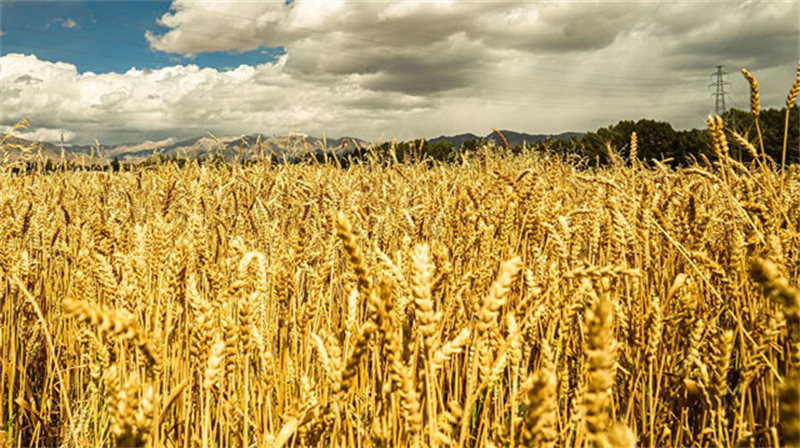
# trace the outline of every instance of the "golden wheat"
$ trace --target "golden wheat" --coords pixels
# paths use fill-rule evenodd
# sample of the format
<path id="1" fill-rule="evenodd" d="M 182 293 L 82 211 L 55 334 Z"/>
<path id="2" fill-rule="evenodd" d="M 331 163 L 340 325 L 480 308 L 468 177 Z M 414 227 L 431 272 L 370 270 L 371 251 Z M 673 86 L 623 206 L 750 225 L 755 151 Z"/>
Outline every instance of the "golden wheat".
<path id="1" fill-rule="evenodd" d="M 674 169 L 658 161 L 637 163 L 638 137 L 631 135 L 631 164 L 615 156 L 607 167 L 592 168 L 528 150 L 515 154 L 488 146 L 452 165 L 384 160 L 325 163 L 213 165 L 195 161 L 130 167 L 116 174 L 78 169 L 20 174 L 11 167 L 0 167 L 0 442 L 10 446 L 510 446 L 777 446 L 798 443 L 797 373 L 800 366 L 798 291 L 800 172 L 792 166 L 781 175 L 742 135 L 727 132 L 718 116 L 707 121 L 717 162 Z M 746 149 L 758 164 L 742 164 L 730 156 L 728 137 Z"/>

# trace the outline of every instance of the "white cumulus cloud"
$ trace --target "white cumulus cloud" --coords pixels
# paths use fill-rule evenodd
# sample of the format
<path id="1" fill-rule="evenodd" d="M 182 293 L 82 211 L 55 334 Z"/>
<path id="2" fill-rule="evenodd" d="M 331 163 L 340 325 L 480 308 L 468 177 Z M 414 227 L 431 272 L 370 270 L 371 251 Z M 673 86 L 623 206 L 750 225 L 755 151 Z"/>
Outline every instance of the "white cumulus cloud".
<path id="1" fill-rule="evenodd" d="M 285 60 L 254 66 L 242 65 L 236 69 L 224 71 L 192 65 L 167 67 L 157 70 L 141 70 L 133 68 L 124 73 L 79 73 L 74 65 L 44 61 L 32 55 L 9 54 L 0 58 L 0 81 L 3 105 L 0 124 L 10 126 L 28 116 L 33 116 L 33 123 L 52 128 L 76 130 L 82 143 L 96 139 L 107 143 L 134 142 L 152 138 L 187 137 L 211 131 L 225 135 L 261 132 L 272 134 L 284 134 L 292 129 L 307 129 L 318 133 L 341 134 L 352 129 L 349 125 L 369 116 L 377 123 L 403 119 L 404 115 L 424 107 L 420 100 L 400 93 L 388 94 L 368 91 L 351 82 L 321 85 L 294 79 L 283 71 Z M 380 104 L 382 110 L 376 110 L 374 104 Z"/>
<path id="2" fill-rule="evenodd" d="M 75 138 L 76 134 L 72 131 L 64 129 L 56 129 L 44 127 L 38 127 L 34 126 L 30 129 L 22 132 L 14 132 L 14 136 L 25 139 L 35 141 L 44 141 L 57 143 L 60 142 L 62 138 L 65 143 L 69 143 Z M 4 133 L 10 131 L 10 129 L 4 129 Z"/>
<path id="3" fill-rule="evenodd" d="M 216 51 L 239 52 L 279 46 L 286 51 L 277 61 L 225 70 L 178 64 L 155 70 L 131 69 L 124 73 L 81 73 L 70 64 L 42 60 L 32 55 L 10 54 L 0 58 L 1 125 L 9 126 L 20 117 L 31 115 L 44 127 L 74 130 L 78 141 L 129 142 L 196 135 L 209 131 L 226 135 L 256 132 L 284 134 L 293 130 L 309 134 L 352 135 L 370 139 L 405 138 L 471 131 L 481 133 L 495 127 L 531 132 L 589 130 L 624 119 L 650 118 L 668 121 L 681 128 L 700 126 L 712 105 L 708 83 L 714 65 L 726 64 L 733 89 L 729 104 L 747 108 L 747 85 L 735 72 L 745 65 L 759 77 L 763 106 L 780 105 L 793 78 L 797 55 L 798 4 L 770 2 L 718 3 L 676 2 L 469 2 L 447 1 L 403 2 L 323 1 L 304 0 L 266 2 L 173 0 L 170 11 L 157 20 L 165 29 L 145 33 L 152 50 L 186 56 Z"/>

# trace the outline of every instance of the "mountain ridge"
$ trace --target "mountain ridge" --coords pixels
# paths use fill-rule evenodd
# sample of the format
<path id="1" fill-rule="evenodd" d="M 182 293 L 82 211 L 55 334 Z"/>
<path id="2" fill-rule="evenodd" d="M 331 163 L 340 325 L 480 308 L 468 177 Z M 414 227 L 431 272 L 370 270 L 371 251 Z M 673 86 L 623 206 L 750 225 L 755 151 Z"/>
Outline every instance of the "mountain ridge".
<path id="1" fill-rule="evenodd" d="M 548 138 L 560 138 L 567 139 L 584 135 L 584 132 L 564 132 L 557 134 L 531 134 L 508 130 L 499 130 L 510 146 L 535 143 L 546 140 Z M 472 133 L 464 133 L 451 136 L 441 136 L 430 139 L 425 139 L 430 143 L 435 143 L 441 141 L 448 141 L 456 147 L 462 146 L 466 141 L 475 140 L 483 140 L 487 142 L 492 142 L 499 143 L 499 139 L 493 131 L 482 137 Z"/>
<path id="2" fill-rule="evenodd" d="M 100 160 L 117 160 L 125 162 L 137 162 L 145 160 L 155 154 L 168 157 L 185 158 L 198 156 L 205 157 L 216 154 L 226 159 L 244 158 L 249 159 L 254 157 L 271 155 L 281 158 L 294 158 L 324 147 L 337 152 L 345 152 L 355 147 L 366 147 L 377 143 L 355 137 L 345 136 L 337 138 L 322 138 L 301 134 L 266 137 L 261 134 L 254 133 L 238 136 L 213 137 L 209 134 L 182 139 L 178 139 L 173 137 L 157 141 L 146 140 L 142 142 L 93 147 L 95 145 L 64 145 L 63 150 L 66 158 L 95 155 Z M 62 146 L 44 141 L 35 141 L 0 133 L 0 141 L 5 141 L 0 147 L 0 152 L 5 153 L 8 161 L 18 160 L 24 152 L 36 154 L 40 151 L 44 157 L 56 161 L 61 159 Z M 510 146 L 535 143 L 549 138 L 567 138 L 584 135 L 578 132 L 566 132 L 558 134 L 530 134 L 507 130 L 500 130 Z M 425 140 L 430 143 L 446 141 L 459 148 L 467 141 L 482 141 L 499 143 L 493 131 L 483 137 L 470 132 L 448 136 L 444 135 Z"/>

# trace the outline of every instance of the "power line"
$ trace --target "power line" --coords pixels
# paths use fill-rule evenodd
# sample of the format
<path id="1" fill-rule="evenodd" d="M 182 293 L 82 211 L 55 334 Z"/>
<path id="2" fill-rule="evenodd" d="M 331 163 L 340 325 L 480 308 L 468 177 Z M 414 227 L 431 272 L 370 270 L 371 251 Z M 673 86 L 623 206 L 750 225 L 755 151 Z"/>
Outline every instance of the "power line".
<path id="1" fill-rule="evenodd" d="M 688 89 L 692 86 L 685 80 L 673 78 L 663 79 L 628 77 L 610 74 L 596 74 L 597 78 L 610 80 L 607 84 L 594 81 L 590 83 L 580 82 L 559 81 L 555 83 L 549 80 L 530 76 L 496 75 L 492 78 L 524 82 L 533 85 L 544 85 L 549 84 L 574 89 L 582 89 L 594 91 L 600 89 L 608 93 L 616 92 L 634 95 L 640 95 L 639 90 L 626 90 L 627 86 L 613 79 L 638 83 L 640 87 L 644 87 L 646 83 L 653 87 L 662 87 L 669 84 L 675 89 L 684 88 Z M 411 46 L 403 43 L 369 39 L 353 36 L 342 35 L 337 37 L 348 40 L 393 47 L 433 54 L 441 56 L 454 56 L 473 59 L 475 56 Z M 118 16 L 106 14 L 90 14 L 69 10 L 44 2 L 40 6 L 69 12 L 75 15 L 81 15 L 93 18 L 102 18 L 117 22 L 138 25 L 144 28 L 152 26 L 152 23 L 132 20 Z M 181 6 L 185 9 L 196 11 L 217 16 L 226 16 L 246 21 L 257 22 L 255 18 L 226 13 L 217 12 L 189 6 Z M 289 30 L 302 31 L 315 34 L 330 35 L 337 32 L 275 23 L 270 25 Z M 238 40 L 216 34 L 183 28 L 181 32 L 189 34 L 211 38 L 218 41 L 239 42 Z M 567 70 L 530 66 L 538 73 L 549 73 L 561 75 L 575 72 Z M 291 48 L 291 53 L 306 53 L 321 54 L 329 56 L 331 52 L 319 50 Z M 342 54 L 337 54 L 337 59 L 348 59 L 361 62 L 361 57 Z M 317 67 L 293 63 L 297 68 L 313 69 Z"/>
<path id="2" fill-rule="evenodd" d="M 51 35 L 59 36 L 59 38 L 73 39 L 96 42 L 97 38 L 86 35 L 82 35 L 71 30 L 36 30 L 25 28 L 4 26 L 3 31 L 13 31 L 25 33 L 29 33 Z M 103 43 L 129 47 L 138 49 L 142 48 L 141 44 L 137 44 L 129 41 L 111 40 L 103 38 Z M 216 59 L 222 59 L 231 61 L 231 63 L 240 64 L 241 60 L 232 55 L 204 53 L 204 57 L 208 57 Z M 171 59 L 166 53 L 158 54 L 161 58 Z M 10 43 L 5 45 L 22 45 L 20 44 Z"/>
<path id="3" fill-rule="evenodd" d="M 535 108 L 536 107 L 573 108 L 582 109 L 586 108 L 603 109 L 624 109 L 645 107 L 650 108 L 664 108 L 679 107 L 691 105 L 697 105 L 698 101 L 683 101 L 679 102 L 671 101 L 660 103 L 640 103 L 636 104 L 628 103 L 606 103 L 604 102 L 592 104 L 586 101 L 582 102 L 569 102 L 545 100 L 546 101 L 525 101 L 510 99 L 503 99 L 494 97 L 489 100 L 490 104 Z M 147 62 L 142 59 L 136 59 L 103 52 L 59 48 L 57 47 L 27 44 L 19 44 L 13 43 L 9 46 L 36 49 L 41 49 L 79 54 L 85 54 L 113 60 L 132 61 Z M 444 101 L 448 103 L 479 104 L 487 105 L 487 100 L 483 99 L 477 99 L 473 100 L 458 98 L 448 98 Z"/>
<path id="4" fill-rule="evenodd" d="M 724 65 L 718 65 L 715 72 L 710 75 L 716 77 L 715 81 L 709 84 L 709 88 L 713 86 L 716 90 L 712 94 L 715 100 L 714 105 L 716 115 L 722 116 L 726 110 L 725 99 L 726 92 L 725 88 L 731 84 L 723 80 L 727 72 L 723 71 Z"/>
<path id="5" fill-rule="evenodd" d="M 670 101 L 659 103 L 640 104 L 606 103 L 590 104 L 586 102 L 570 103 L 556 100 L 530 101 L 496 98 L 504 93 L 522 92 L 527 93 L 556 93 L 551 89 L 547 89 L 548 85 L 573 90 L 592 89 L 591 97 L 620 97 L 628 94 L 642 96 L 639 91 L 614 90 L 594 83 L 567 82 L 538 79 L 527 77 L 493 76 L 493 78 L 524 80 L 526 85 L 521 89 L 492 89 L 499 95 L 493 96 L 489 93 L 489 103 L 523 107 L 590 108 L 606 109 L 647 107 L 652 108 L 667 108 L 691 105 L 697 105 L 697 101 Z M 117 54 L 25 44 L 6 44 L 11 46 L 46 49 L 64 52 L 94 55 L 108 59 L 130 61 L 135 58 L 123 57 Z M 343 36 L 346 38 L 381 45 L 393 46 L 443 55 L 457 55 L 459 54 L 426 49 L 416 48 L 406 45 L 372 40 L 349 36 Z M 146 27 L 153 24 L 106 15 L 86 14 L 75 11 L 69 13 L 104 18 L 114 22 L 136 24 Z M 323 34 L 330 34 L 334 32 L 276 24 L 275 26 Z M 460 100 L 449 98 L 448 102 L 487 104 L 485 99 L 472 100 L 468 99 Z M 214 54 L 207 54 L 207 56 L 232 60 L 237 60 L 234 56 Z M 36 33 L 59 34 L 52 31 L 28 30 L 13 28 L 19 31 Z M 308 49 L 292 49 L 292 52 L 329 53 Z M 210 33 L 206 33 L 182 29 L 183 32 L 212 37 Z M 618 76 L 606 76 L 604 77 L 632 80 L 644 80 L 644 78 L 629 78 Z M 91 40 L 88 36 L 76 36 L 71 34 L 63 37 Z M 245 20 L 256 20 L 252 18 L 229 14 L 221 14 Z M 302 69 L 316 67 L 295 63 L 294 67 Z M 127 42 L 116 41 L 117 44 L 135 47 L 138 45 Z M 616 88 L 634 87 L 614 82 L 612 85 Z M 222 36 L 213 35 L 214 39 L 233 40 Z M 217 13 L 197 8 L 188 8 L 212 14 Z M 151 64 L 155 61 L 146 61 L 142 59 L 135 59 L 143 63 Z M 662 101 L 670 96 L 660 95 Z M 340 55 L 342 57 L 356 59 L 352 56 Z M 60 9 L 50 5 L 46 6 L 51 8 Z M 554 72 L 565 72 L 556 70 L 548 70 Z M 657 81 L 651 78 L 647 81 Z M 685 98 L 684 94 L 679 97 Z"/>
<path id="6" fill-rule="evenodd" d="M 551 101 L 525 101 L 517 100 L 492 98 L 489 102 L 490 104 L 505 105 L 523 107 L 541 107 L 574 108 L 626 109 L 642 107 L 653 108 L 662 108 L 679 107 L 699 104 L 695 101 L 674 102 L 656 103 L 641 103 L 637 104 L 625 103 L 618 103 L 614 104 L 604 103 L 589 104 L 585 102 L 572 103 L 560 101 L 555 102 Z M 110 59 L 131 60 L 127 57 L 116 56 L 106 53 L 94 52 L 70 49 L 61 49 L 54 47 L 41 46 L 26 44 L 11 44 L 14 46 L 38 49 L 45 49 L 69 52 L 83 54 L 88 54 Z M 444 102 L 451 103 L 476 104 L 487 104 L 487 101 L 483 99 L 477 99 L 473 100 L 458 98 L 447 98 Z"/>
<path id="7" fill-rule="evenodd" d="M 86 50 L 69 49 L 44 45 L 36 45 L 21 43 L 4 43 L 4 47 L 17 47 L 33 49 L 47 50 L 78 54 L 82 54 L 94 56 L 106 59 L 117 60 L 124 60 L 146 64 L 151 64 L 152 62 L 144 59 L 129 57 L 123 57 L 115 54 Z M 130 65 L 127 69 L 131 69 Z"/>
<path id="8" fill-rule="evenodd" d="M 138 62 L 149 65 L 156 62 L 140 58 L 132 57 L 123 57 L 116 53 L 111 53 L 89 50 L 80 50 L 72 48 L 64 48 L 47 45 L 38 45 L 26 43 L 7 43 L 6 47 L 16 47 L 32 49 L 40 49 L 66 53 L 92 55 L 107 59 Z M 586 88 L 582 86 L 575 86 L 568 83 L 547 80 L 543 81 L 537 80 L 524 87 L 518 88 L 493 88 L 494 93 L 507 93 L 511 94 L 522 93 L 542 93 L 546 94 L 555 92 L 546 86 L 565 88 L 572 91 Z M 57 35 L 61 38 L 86 40 L 93 41 L 94 38 L 65 31 L 41 30 L 34 30 L 12 27 L 6 27 L 10 30 L 40 34 Z M 605 88 L 599 91 L 593 86 L 591 97 L 619 98 L 626 96 L 632 96 L 641 97 L 641 93 L 637 91 L 611 91 Z M 208 56 L 229 61 L 236 64 L 241 62 L 233 56 L 225 55 L 208 54 Z M 128 42 L 117 40 L 107 41 L 117 45 L 138 48 L 138 45 Z M 658 98 L 663 99 L 669 98 L 685 98 L 685 95 L 678 94 L 672 95 L 662 95 Z M 293 63 L 294 68 L 309 69 L 313 67 L 299 63 Z M 103 68 L 95 64 L 81 63 L 82 66 L 88 66 L 96 68 Z M 131 67 L 114 64 L 124 72 Z"/>
<path id="9" fill-rule="evenodd" d="M 425 52 L 442 56 L 455 56 L 469 58 L 474 56 L 464 54 L 416 47 L 397 42 L 369 39 L 353 36 L 344 35 L 339 37 L 347 40 L 358 41 L 375 45 L 381 45 Z M 599 73 L 596 75 L 606 79 L 616 79 L 630 81 L 651 82 L 657 86 L 661 86 L 668 83 L 681 84 L 682 80 L 671 78 L 667 80 L 663 79 L 631 77 L 621 76 L 614 74 L 605 74 Z M 208 10 L 183 4 L 181 9 L 200 12 L 216 16 L 225 16 L 246 21 L 257 22 L 256 18 L 221 12 Z M 277 23 L 273 23 L 272 26 L 292 30 L 303 31 L 314 34 L 321 34 L 326 35 L 335 34 L 337 31 L 327 31 L 314 28 L 289 25 Z M 562 74 L 566 73 L 569 74 L 574 72 L 568 70 L 548 68 L 544 68 L 537 66 L 536 69 L 540 71 Z"/>

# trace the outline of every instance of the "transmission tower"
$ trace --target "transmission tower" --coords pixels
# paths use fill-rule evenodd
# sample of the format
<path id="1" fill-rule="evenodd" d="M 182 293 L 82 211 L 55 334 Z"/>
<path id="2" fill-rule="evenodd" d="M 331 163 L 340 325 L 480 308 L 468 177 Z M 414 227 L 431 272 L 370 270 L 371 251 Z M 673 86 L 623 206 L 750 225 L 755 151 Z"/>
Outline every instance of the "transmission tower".
<path id="1" fill-rule="evenodd" d="M 723 80 L 727 72 L 723 71 L 724 65 L 718 65 L 715 72 L 710 75 L 715 76 L 715 80 L 708 86 L 716 89 L 712 95 L 715 100 L 714 110 L 716 114 L 722 116 L 726 109 L 725 103 L 726 87 L 731 84 Z"/>

